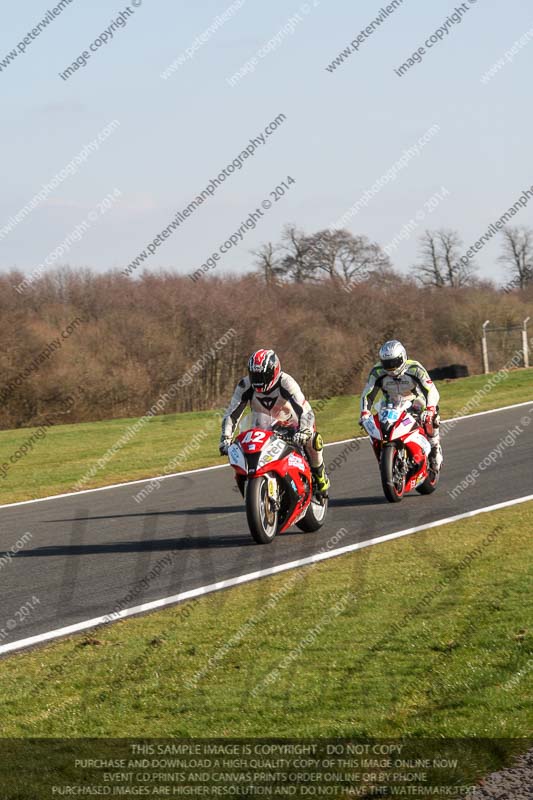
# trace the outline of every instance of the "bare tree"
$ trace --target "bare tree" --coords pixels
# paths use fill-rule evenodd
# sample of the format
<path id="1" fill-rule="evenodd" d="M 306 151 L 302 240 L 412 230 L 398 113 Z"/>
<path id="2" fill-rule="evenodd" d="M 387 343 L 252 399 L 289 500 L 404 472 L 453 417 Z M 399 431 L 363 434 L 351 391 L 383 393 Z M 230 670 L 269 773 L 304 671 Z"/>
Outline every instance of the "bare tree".
<path id="1" fill-rule="evenodd" d="M 309 236 L 295 226 L 289 225 L 284 228 L 279 246 L 265 245 L 254 252 L 260 269 L 268 281 L 281 275 L 297 283 L 316 281 L 327 276 L 332 281 L 341 283 L 346 286 L 358 279 L 362 279 L 378 269 L 390 269 L 391 265 L 390 261 L 378 244 L 372 242 L 365 236 L 354 236 L 346 229 L 334 231 L 323 230 Z"/>
<path id="2" fill-rule="evenodd" d="M 432 231 L 426 230 L 420 241 L 419 254 L 420 252 L 420 261 L 414 268 L 421 282 L 425 284 L 440 287 L 445 285 L 441 270 L 439 253 L 436 234 Z"/>
<path id="3" fill-rule="evenodd" d="M 463 243 L 459 234 L 455 231 L 447 229 L 442 229 L 435 231 L 426 230 L 420 241 L 420 260 L 414 267 L 415 272 L 423 284 L 439 287 L 447 286 L 454 287 L 461 287 L 469 284 L 472 279 L 475 266 L 469 263 L 463 264 L 464 259 L 462 255 Z"/>
<path id="4" fill-rule="evenodd" d="M 507 227 L 502 230 L 503 240 L 502 252 L 498 260 L 508 268 L 511 274 L 513 287 L 524 289 L 528 284 L 533 282 L 533 229 L 525 226 Z"/>
<path id="5" fill-rule="evenodd" d="M 311 243 L 310 238 L 301 230 L 292 225 L 287 225 L 283 230 L 281 240 L 280 248 L 284 255 L 281 262 L 282 273 L 297 283 L 301 283 L 314 277 L 316 266 L 311 257 Z"/>
<path id="6" fill-rule="evenodd" d="M 271 243 L 262 244 L 257 250 L 251 251 L 255 258 L 258 269 L 263 275 L 266 285 L 272 285 L 277 283 L 277 279 L 282 275 L 283 269 L 279 255 L 279 249 Z"/>
<path id="7" fill-rule="evenodd" d="M 440 245 L 441 258 L 446 282 L 448 286 L 456 287 L 460 287 L 468 284 L 471 278 L 473 270 L 472 266 L 462 265 L 461 260 L 463 248 L 463 243 L 458 233 L 452 230 L 443 230 L 437 232 L 438 241 Z"/>
<path id="8" fill-rule="evenodd" d="M 390 261 L 378 244 L 370 242 L 366 236 L 354 236 L 345 229 L 333 231 L 325 230 L 321 231 L 309 237 L 310 251 L 309 257 L 316 273 L 323 271 L 332 281 L 340 281 L 346 286 L 355 281 L 363 279 L 376 270 L 392 267 Z"/>

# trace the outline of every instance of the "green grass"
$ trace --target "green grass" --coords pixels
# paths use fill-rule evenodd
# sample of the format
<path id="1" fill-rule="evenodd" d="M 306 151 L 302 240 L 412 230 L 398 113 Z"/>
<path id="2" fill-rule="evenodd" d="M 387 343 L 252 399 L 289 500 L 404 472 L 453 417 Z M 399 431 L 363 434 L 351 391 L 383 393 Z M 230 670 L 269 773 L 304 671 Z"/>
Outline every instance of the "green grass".
<path id="1" fill-rule="evenodd" d="M 46 436 L 37 441 L 25 457 L 12 464 L 9 459 L 33 433 L 34 429 L 21 429 L 0 432 L 0 504 L 72 491 L 77 483 L 120 438 L 136 420 L 121 419 L 101 422 L 58 426 L 48 429 Z M 83 489 L 165 474 L 165 468 L 172 472 L 223 463 L 218 457 L 219 422 L 214 411 L 156 416 L 84 484 Z M 318 426 L 327 441 L 347 438 L 358 434 L 358 397 L 344 396 L 318 402 Z M 516 370 L 487 393 L 471 411 L 479 411 L 533 399 L 533 370 Z M 439 384 L 442 397 L 441 410 L 444 418 L 465 413 L 465 406 L 475 393 L 486 384 L 488 376 L 475 376 Z M 198 433 L 202 436 L 175 466 L 168 467 L 190 442 L 193 435 Z M 7 477 L 2 477 L 2 463 L 8 464 Z"/>
<path id="2" fill-rule="evenodd" d="M 212 595 L 143 617 L 129 620 L 2 660 L 0 695 L 3 699 L 2 730 L 3 737 L 164 737 L 168 736 L 419 737 L 523 737 L 531 735 L 533 664 L 531 502 L 371 548 Z M 284 588 L 274 607 L 265 612 L 267 600 Z M 302 644 L 314 627 L 316 634 Z M 479 546 L 480 554 L 466 559 Z"/>

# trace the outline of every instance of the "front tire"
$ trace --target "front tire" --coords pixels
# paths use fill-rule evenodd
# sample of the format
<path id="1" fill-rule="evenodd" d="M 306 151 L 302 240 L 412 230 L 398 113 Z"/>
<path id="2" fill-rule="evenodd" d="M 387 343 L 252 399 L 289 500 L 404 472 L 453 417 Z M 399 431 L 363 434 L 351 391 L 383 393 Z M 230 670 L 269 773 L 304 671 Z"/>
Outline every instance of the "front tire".
<path id="1" fill-rule="evenodd" d="M 245 497 L 247 520 L 252 537 L 258 544 L 268 544 L 272 542 L 278 532 L 279 524 L 279 511 L 274 508 L 268 493 L 268 476 L 261 476 L 247 481 Z"/>
<path id="2" fill-rule="evenodd" d="M 380 469 L 382 485 L 385 496 L 388 501 L 392 503 L 396 503 L 401 501 L 404 495 L 406 482 L 405 473 L 401 472 L 399 463 L 400 457 L 397 447 L 392 446 L 382 448 L 380 463 Z"/>
<path id="3" fill-rule="evenodd" d="M 314 532 L 320 529 L 323 525 L 327 516 L 328 502 L 328 498 L 324 497 L 320 503 L 313 498 L 312 499 L 304 516 L 300 521 L 296 523 L 297 527 L 304 532 Z"/>

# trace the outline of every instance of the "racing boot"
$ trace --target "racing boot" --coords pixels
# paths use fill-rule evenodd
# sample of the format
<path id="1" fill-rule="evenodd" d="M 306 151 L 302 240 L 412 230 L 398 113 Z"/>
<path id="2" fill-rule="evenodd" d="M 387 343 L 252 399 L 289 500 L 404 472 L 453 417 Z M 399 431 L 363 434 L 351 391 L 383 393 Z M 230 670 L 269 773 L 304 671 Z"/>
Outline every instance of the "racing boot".
<path id="1" fill-rule="evenodd" d="M 435 441 L 434 442 L 434 438 L 430 439 L 431 449 L 429 456 L 429 465 L 430 469 L 436 473 L 438 473 L 442 467 L 443 459 L 442 449 L 439 440 Z"/>
<path id="2" fill-rule="evenodd" d="M 312 467 L 312 473 L 315 485 L 321 495 L 327 497 L 328 491 L 330 487 L 330 482 L 326 472 L 324 464 L 323 464 L 318 467 Z"/>

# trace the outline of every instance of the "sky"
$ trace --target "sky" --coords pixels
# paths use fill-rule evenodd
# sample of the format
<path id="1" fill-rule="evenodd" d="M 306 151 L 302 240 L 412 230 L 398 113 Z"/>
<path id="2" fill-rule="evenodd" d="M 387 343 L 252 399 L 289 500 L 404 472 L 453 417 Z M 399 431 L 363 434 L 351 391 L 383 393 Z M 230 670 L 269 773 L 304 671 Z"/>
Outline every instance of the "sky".
<path id="1" fill-rule="evenodd" d="M 471 0 L 461 3 L 402 0 L 370 35 L 358 36 L 389 5 L 386 0 L 355 3 L 351 0 L 203 0 L 194 4 L 175 0 L 131 0 L 130 6 L 113 2 L 71 0 L 36 37 L 24 39 L 59 1 L 27 0 L 5 5 L 0 36 L 0 88 L 2 100 L 0 227 L 0 272 L 17 267 L 27 274 L 63 263 L 98 270 L 127 268 L 151 242 L 152 248 L 137 270 L 171 269 L 192 273 L 217 252 L 216 271 L 242 273 L 253 266 L 251 251 L 268 241 L 278 242 L 283 226 L 291 222 L 310 234 L 333 225 L 348 212 L 345 228 L 388 247 L 394 266 L 405 274 L 414 265 L 423 229 L 458 229 L 467 250 L 533 184 L 531 79 L 533 58 L 533 8 L 523 0 Z M 154 240 L 199 193 L 281 114 L 284 119 L 195 211 L 155 244 Z M 478 276 L 505 283 L 498 240 L 491 240 L 477 256 Z M 16 214 L 59 174 L 54 186 L 13 224 Z M 355 39 L 357 48 L 334 71 L 325 69 Z M 512 223 L 532 224 L 533 197 Z M 85 50 L 90 57 L 65 80 L 61 76 Z M 399 76 L 396 71 L 422 46 L 425 51 Z M 255 56 L 245 75 L 230 81 Z M 83 149 L 107 131 L 91 152 Z M 481 79 L 502 58 L 492 77 Z"/>

